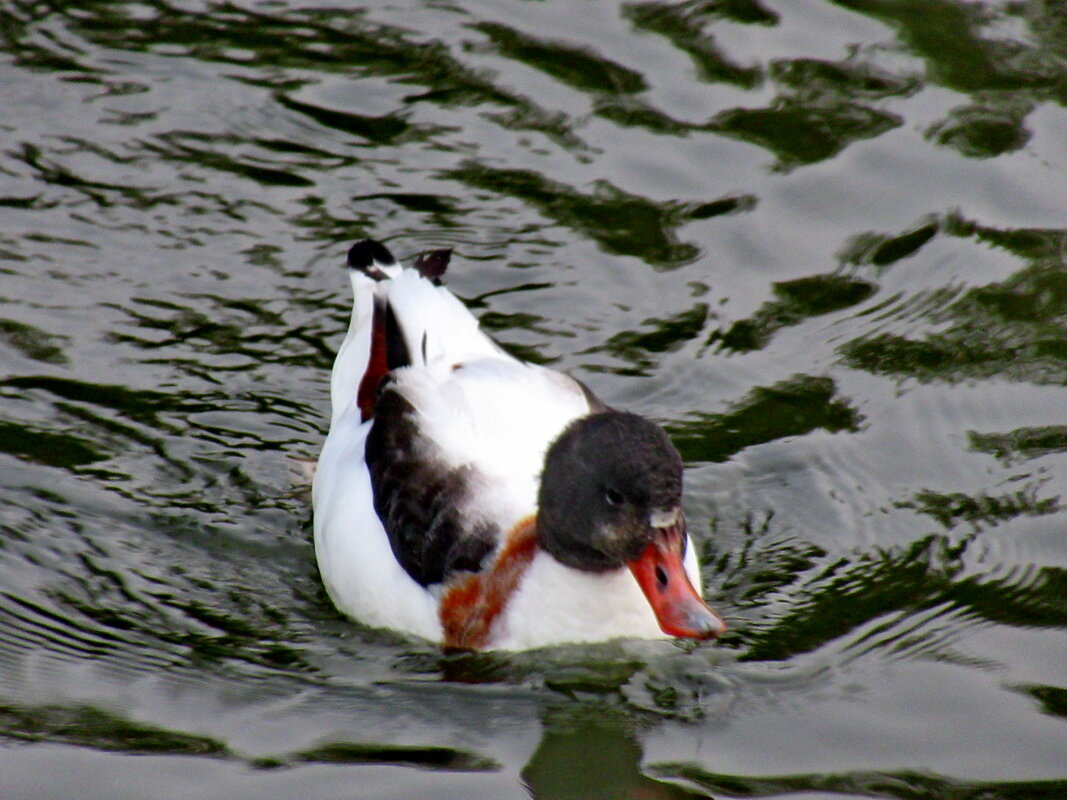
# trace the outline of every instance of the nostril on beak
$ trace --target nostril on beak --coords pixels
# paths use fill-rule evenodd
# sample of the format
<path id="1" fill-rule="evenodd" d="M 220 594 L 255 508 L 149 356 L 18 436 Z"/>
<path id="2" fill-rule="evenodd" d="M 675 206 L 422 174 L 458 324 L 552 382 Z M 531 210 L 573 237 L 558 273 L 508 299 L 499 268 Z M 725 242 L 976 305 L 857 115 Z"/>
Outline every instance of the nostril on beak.
<path id="1" fill-rule="evenodd" d="M 655 574 L 658 586 L 660 590 L 666 589 L 669 579 L 667 572 L 661 565 L 656 565 Z"/>

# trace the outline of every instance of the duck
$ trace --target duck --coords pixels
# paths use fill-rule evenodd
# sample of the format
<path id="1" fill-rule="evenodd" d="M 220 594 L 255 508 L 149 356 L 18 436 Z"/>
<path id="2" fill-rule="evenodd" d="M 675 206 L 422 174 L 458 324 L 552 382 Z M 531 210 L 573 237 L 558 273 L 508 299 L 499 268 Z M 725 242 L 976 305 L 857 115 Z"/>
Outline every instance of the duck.
<path id="1" fill-rule="evenodd" d="M 451 249 L 423 251 L 405 268 L 379 240 L 367 239 L 352 244 L 345 259 L 354 295 L 351 321 L 335 360 L 330 383 L 331 420 L 312 483 L 315 554 L 323 585 L 336 609 L 360 623 L 431 641 L 447 650 L 518 650 L 621 639 L 714 639 L 727 628 L 703 599 L 697 556 L 682 509 L 683 461 L 663 429 L 640 415 L 607 406 L 580 379 L 511 356 L 482 330 L 475 316 L 442 282 L 451 258 Z"/>

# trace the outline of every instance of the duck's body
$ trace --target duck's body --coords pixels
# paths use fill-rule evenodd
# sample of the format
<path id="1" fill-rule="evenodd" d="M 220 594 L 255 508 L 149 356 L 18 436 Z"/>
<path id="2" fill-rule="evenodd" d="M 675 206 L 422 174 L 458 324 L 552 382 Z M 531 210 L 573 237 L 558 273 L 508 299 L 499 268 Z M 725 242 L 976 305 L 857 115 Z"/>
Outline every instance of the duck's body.
<path id="1" fill-rule="evenodd" d="M 511 358 L 486 336 L 466 308 L 438 282 L 449 257 L 443 250 L 420 257 L 415 269 L 401 269 L 382 245 L 367 241 L 354 246 L 348 257 L 356 300 L 351 325 L 335 363 L 332 381 L 333 421 L 313 480 L 316 555 L 326 589 L 339 610 L 372 626 L 390 628 L 455 647 L 475 649 L 522 649 L 557 643 L 668 635 L 649 600 L 654 563 L 645 563 L 645 588 L 635 579 L 637 555 L 650 549 L 653 533 L 638 532 L 628 520 L 650 518 L 678 540 L 677 569 L 690 589 L 700 585 L 696 557 L 676 506 L 680 496 L 680 459 L 675 478 L 664 478 L 632 454 L 648 448 L 650 464 L 666 458 L 673 476 L 675 454 L 661 431 L 640 418 L 605 408 L 583 385 L 568 376 Z M 632 511 L 629 496 L 645 497 L 644 489 L 630 489 L 631 474 L 595 478 L 595 497 L 590 502 L 574 494 L 583 484 L 577 474 L 602 457 L 612 465 L 634 460 L 643 480 L 668 499 L 652 510 Z M 684 599 L 670 633 L 708 638 L 722 631 L 721 620 Z M 610 483 L 626 495 L 624 505 L 600 499 Z M 603 522 L 605 515 L 627 521 L 625 536 Z M 546 469 L 546 454 L 553 447 L 556 461 L 572 465 Z M 569 440 L 575 441 L 576 461 L 565 453 Z"/>

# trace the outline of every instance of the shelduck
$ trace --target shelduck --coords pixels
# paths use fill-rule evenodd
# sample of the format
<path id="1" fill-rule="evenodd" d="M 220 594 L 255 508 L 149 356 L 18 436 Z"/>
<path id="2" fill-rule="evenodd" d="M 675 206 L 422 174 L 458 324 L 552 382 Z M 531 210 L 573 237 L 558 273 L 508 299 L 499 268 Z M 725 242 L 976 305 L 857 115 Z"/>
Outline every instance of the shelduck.
<path id="1" fill-rule="evenodd" d="M 441 249 L 421 254 L 409 269 L 401 266 L 382 243 L 366 239 L 352 246 L 346 259 L 355 296 L 350 328 L 337 356 L 331 379 L 332 419 L 313 482 L 315 552 L 325 588 L 338 610 L 364 623 L 419 636 L 448 648 L 518 650 L 562 643 L 600 641 L 614 638 L 715 637 L 726 627 L 701 598 L 697 558 L 681 511 L 683 462 L 662 428 L 635 414 L 609 408 L 576 378 L 513 358 L 483 333 L 470 311 L 441 284 L 451 253 Z"/>

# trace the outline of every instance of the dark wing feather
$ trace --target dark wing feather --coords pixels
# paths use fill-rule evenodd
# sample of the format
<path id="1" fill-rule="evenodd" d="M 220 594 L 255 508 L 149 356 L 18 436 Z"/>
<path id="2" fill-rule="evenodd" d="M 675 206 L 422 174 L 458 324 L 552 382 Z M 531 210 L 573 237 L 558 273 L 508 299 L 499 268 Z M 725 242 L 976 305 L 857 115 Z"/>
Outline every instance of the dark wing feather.
<path id="1" fill-rule="evenodd" d="M 456 570 L 479 571 L 485 558 L 496 546 L 499 530 L 489 523 L 472 518 L 463 511 L 478 476 L 471 466 L 453 467 L 434 457 L 438 446 L 421 433 L 417 422 L 418 412 L 398 390 L 385 383 L 374 407 L 374 421 L 366 443 L 366 458 L 372 483 L 375 509 L 387 533 L 395 557 L 408 574 L 421 585 L 440 583 Z"/>

